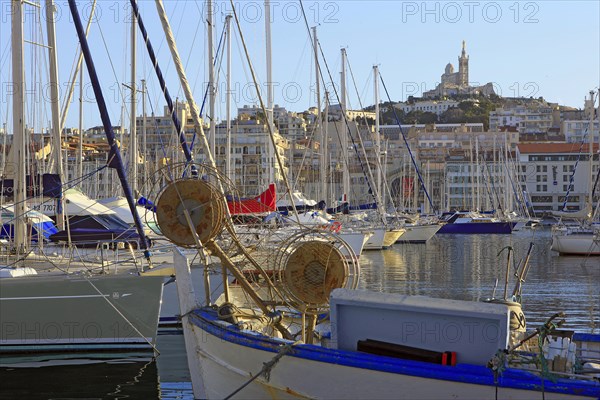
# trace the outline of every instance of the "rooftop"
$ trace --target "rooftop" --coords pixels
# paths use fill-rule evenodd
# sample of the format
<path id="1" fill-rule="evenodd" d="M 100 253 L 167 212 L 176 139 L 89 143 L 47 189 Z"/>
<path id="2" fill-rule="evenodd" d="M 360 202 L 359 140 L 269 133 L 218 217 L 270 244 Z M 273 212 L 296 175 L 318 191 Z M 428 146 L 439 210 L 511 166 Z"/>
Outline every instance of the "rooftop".
<path id="1" fill-rule="evenodd" d="M 519 153 L 523 154 L 532 154 L 555 153 L 579 153 L 580 151 L 583 153 L 588 153 L 589 149 L 589 144 L 585 143 L 582 147 L 580 143 L 528 143 L 524 144 L 518 144 Z M 598 143 L 594 143 L 593 148 L 594 152 L 598 152 L 599 147 Z"/>

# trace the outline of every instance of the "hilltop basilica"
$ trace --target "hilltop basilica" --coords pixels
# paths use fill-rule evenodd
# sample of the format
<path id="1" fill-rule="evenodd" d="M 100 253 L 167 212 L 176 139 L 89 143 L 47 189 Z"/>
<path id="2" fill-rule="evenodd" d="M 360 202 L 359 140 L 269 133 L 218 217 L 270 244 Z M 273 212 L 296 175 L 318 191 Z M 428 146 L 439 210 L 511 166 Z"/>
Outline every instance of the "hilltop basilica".
<path id="1" fill-rule="evenodd" d="M 459 68 L 458 72 L 454 72 L 454 66 L 450 63 L 447 64 L 444 72 L 441 76 L 441 81 L 435 89 L 423 93 L 423 98 L 439 98 L 451 96 L 459 94 L 483 94 L 487 96 L 494 94 L 493 86 L 491 82 L 481 86 L 469 86 L 469 57 L 466 53 L 466 42 L 462 41 L 462 51 L 461 55 L 458 59 L 458 64 Z"/>

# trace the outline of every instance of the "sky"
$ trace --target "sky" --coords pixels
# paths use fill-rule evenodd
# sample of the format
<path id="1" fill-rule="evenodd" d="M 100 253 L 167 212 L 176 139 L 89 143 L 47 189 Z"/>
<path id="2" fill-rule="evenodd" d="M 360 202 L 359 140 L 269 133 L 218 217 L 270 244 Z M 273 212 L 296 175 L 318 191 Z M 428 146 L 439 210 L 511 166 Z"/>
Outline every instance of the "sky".
<path id="1" fill-rule="evenodd" d="M 401 101 L 435 87 L 448 62 L 457 69 L 463 39 L 469 56 L 470 82 L 475 85 L 493 82 L 496 92 L 503 96 L 543 97 L 548 101 L 579 108 L 590 90 L 598 90 L 600 83 L 600 6 L 598 1 L 405 1 L 324 0 L 302 2 L 309 27 L 317 26 L 319 40 L 325 59 L 320 58 L 321 68 L 332 93 L 331 78 L 339 88 L 340 48 L 346 47 L 349 61 L 348 90 L 350 108 L 374 104 L 373 65 L 377 65 L 393 101 Z M 292 111 L 301 111 L 316 105 L 313 52 L 300 1 L 271 1 L 273 82 L 275 103 Z M 88 38 L 113 125 L 128 121 L 129 105 L 123 107 L 122 97 L 130 97 L 122 83 L 130 83 L 130 5 L 127 1 L 100 0 Z M 207 76 L 207 51 L 206 2 L 166 0 L 165 6 L 197 103 L 202 104 Z M 27 124 L 37 130 L 47 126 L 49 119 L 47 50 L 42 46 L 25 43 L 25 73 L 28 93 Z M 265 54 L 265 13 L 263 1 L 234 1 L 241 30 L 263 92 L 266 79 Z M 0 126 L 12 123 L 10 35 L 10 0 L 0 0 Z M 62 100 L 69 84 L 78 42 L 67 1 L 59 0 L 57 4 L 57 46 Z M 143 0 L 138 5 L 173 99 L 183 97 L 153 1 Z M 257 98 L 237 27 L 234 21 L 232 40 L 232 108 L 257 104 Z M 147 113 L 163 114 L 164 101 L 142 39 L 138 35 L 136 80 L 146 79 L 148 86 Z M 24 36 L 27 41 L 46 43 L 45 11 L 25 4 Z M 100 118 L 86 71 L 84 87 L 83 126 L 100 125 Z M 225 119 L 225 80 L 226 60 L 220 49 L 217 58 L 219 96 L 214 117 L 218 120 Z M 225 16 L 233 11 L 229 1 L 217 1 L 213 4 L 215 48 L 224 28 Z M 66 127 L 78 126 L 78 85 L 67 118 Z M 88 21 L 92 3 L 80 0 L 77 5 L 85 25 Z M 386 93 L 380 88 L 380 100 L 387 101 Z M 136 107 L 141 114 L 141 99 Z"/>

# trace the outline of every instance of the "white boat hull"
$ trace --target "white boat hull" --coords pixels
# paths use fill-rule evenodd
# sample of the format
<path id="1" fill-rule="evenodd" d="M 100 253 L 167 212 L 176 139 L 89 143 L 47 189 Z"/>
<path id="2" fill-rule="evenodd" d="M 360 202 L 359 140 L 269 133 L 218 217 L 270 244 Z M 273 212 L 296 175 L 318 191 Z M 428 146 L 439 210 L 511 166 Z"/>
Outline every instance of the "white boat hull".
<path id="1" fill-rule="evenodd" d="M 386 230 L 385 228 L 373 228 L 375 229 L 368 230 L 374 234 L 368 239 L 363 248 L 363 250 L 381 250 L 384 246 L 384 242 Z"/>
<path id="2" fill-rule="evenodd" d="M 407 231 L 397 240 L 396 244 L 397 243 L 424 243 L 431 239 L 437 232 L 442 226 L 438 224 L 433 224 L 431 225 L 407 225 L 403 228 Z"/>
<path id="3" fill-rule="evenodd" d="M 298 345 L 289 348 L 287 353 L 276 362 L 270 371 L 268 380 L 261 376 L 251 382 L 231 398 L 238 399 L 279 399 L 296 398 L 333 399 L 494 399 L 527 399 L 536 398 L 541 394 L 514 384 L 514 377 L 504 380 L 500 376 L 498 387 L 494 384 L 493 376 L 487 368 L 460 364 L 452 367 L 374 356 L 357 352 L 342 352 L 309 345 Z M 235 332 L 223 327 L 229 325 L 220 321 L 207 322 L 200 313 L 193 313 L 191 327 L 186 333 L 193 332 L 199 364 L 200 376 L 192 378 L 195 383 L 195 395 L 210 399 L 221 399 L 230 395 L 237 389 L 242 387 L 281 351 L 286 341 L 263 337 L 254 333 Z M 554 392 L 547 386 L 545 399 L 556 399 L 596 398 L 592 395 L 582 396 Z M 524 372 L 529 379 L 529 388 L 533 390 L 540 378 Z"/>
<path id="4" fill-rule="evenodd" d="M 16 277 L 18 278 L 0 278 L 0 353 L 45 352 L 68 353 L 78 351 L 109 351 L 152 350 L 155 342 L 164 277 L 147 277 L 124 274 L 89 277 L 74 275 Z"/>
<path id="5" fill-rule="evenodd" d="M 589 233 L 571 234 L 567 234 L 563 232 L 557 233 L 553 231 L 551 249 L 565 255 L 578 255 L 587 256 L 589 255 L 600 256 L 600 234 Z"/>
<path id="6" fill-rule="evenodd" d="M 368 233 L 358 232 L 343 232 L 338 233 L 337 235 L 348 244 L 353 251 L 358 258 L 363 250 L 363 248 L 367 240 L 365 240 Z"/>

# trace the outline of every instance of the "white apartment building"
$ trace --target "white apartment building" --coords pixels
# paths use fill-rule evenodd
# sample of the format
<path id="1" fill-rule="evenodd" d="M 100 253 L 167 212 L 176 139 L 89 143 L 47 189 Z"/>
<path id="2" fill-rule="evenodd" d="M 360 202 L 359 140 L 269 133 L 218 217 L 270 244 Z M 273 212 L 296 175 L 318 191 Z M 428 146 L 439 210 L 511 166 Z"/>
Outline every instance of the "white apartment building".
<path id="1" fill-rule="evenodd" d="M 226 168 L 226 161 L 228 157 L 231 167 L 231 177 L 235 185 L 244 196 L 254 196 L 259 194 L 267 188 L 270 183 L 271 168 L 274 168 L 273 173 L 276 182 L 282 181 L 282 174 L 275 156 L 269 157 L 267 149 L 271 144 L 266 123 L 257 119 L 237 119 L 232 121 L 231 128 L 231 148 L 229 156 L 226 150 L 227 142 L 225 121 L 216 126 L 216 149 L 215 160 L 219 169 L 225 174 Z M 290 141 L 275 132 L 278 153 L 284 165 L 284 173 L 288 173 L 288 155 L 290 147 Z"/>
<path id="2" fill-rule="evenodd" d="M 572 210 L 579 210 L 584 208 L 590 192 L 590 181 L 588 144 L 584 145 L 580 153 L 580 145 L 573 143 L 530 143 L 517 145 L 518 157 L 521 166 L 520 181 L 524 191 L 528 193 L 535 211 L 562 210 L 567 192 L 569 193 L 565 209 Z M 594 154 L 595 152 L 593 171 L 594 177 L 598 170 L 598 145 L 594 144 Z M 599 201 L 596 197 L 595 202 Z"/>
<path id="3" fill-rule="evenodd" d="M 516 127 L 520 134 L 546 134 L 551 127 L 559 127 L 560 123 L 560 113 L 558 109 L 555 105 L 533 104 L 526 105 L 520 104 L 519 105 L 507 106 L 491 111 L 489 117 L 489 129 L 492 131 L 500 130 L 504 127 Z"/>
<path id="4" fill-rule="evenodd" d="M 565 141 L 568 143 L 588 143 L 590 138 L 590 120 L 567 120 L 562 122 L 561 128 L 561 132 L 565 137 Z M 600 125 L 597 118 L 593 124 L 593 139 L 594 143 L 599 143 L 600 139 Z"/>
<path id="5" fill-rule="evenodd" d="M 411 103 L 399 103 L 394 106 L 406 113 L 416 111 L 429 112 L 437 114 L 438 116 L 442 114 L 450 108 L 458 107 L 459 102 L 452 100 L 428 100 L 426 101 L 422 101 Z"/>

